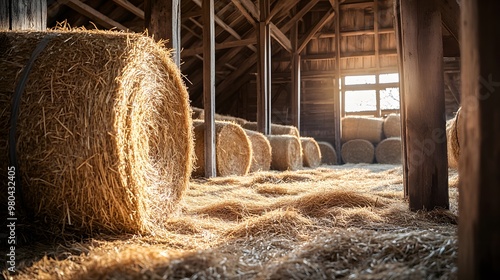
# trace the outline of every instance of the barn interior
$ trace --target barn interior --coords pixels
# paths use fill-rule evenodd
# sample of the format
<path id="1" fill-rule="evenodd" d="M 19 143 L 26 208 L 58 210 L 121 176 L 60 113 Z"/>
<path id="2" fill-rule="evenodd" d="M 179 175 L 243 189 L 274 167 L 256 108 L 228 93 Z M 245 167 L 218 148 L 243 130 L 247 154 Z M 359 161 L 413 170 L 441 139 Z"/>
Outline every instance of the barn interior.
<path id="1" fill-rule="evenodd" d="M 491 224 L 500 214 L 492 198 L 497 197 L 499 150 L 496 138 L 500 117 L 495 111 L 498 67 L 494 63 L 496 41 L 490 46 L 488 39 L 500 35 L 494 28 L 492 12 L 500 3 L 482 4 L 474 0 L 407 1 L 401 0 L 111 0 L 32 0 L 21 2 L 0 0 L 0 65 L 5 73 L 0 81 L 0 119 L 2 158 L 2 196 L 9 210 L 2 218 L 8 231 L 1 236 L 6 258 L 1 271 L 5 279 L 477 279 L 499 274 L 497 249 L 500 230 Z M 96 135 L 78 137 L 97 127 L 108 141 L 96 140 Z M 489 31 L 474 35 L 479 28 Z"/>

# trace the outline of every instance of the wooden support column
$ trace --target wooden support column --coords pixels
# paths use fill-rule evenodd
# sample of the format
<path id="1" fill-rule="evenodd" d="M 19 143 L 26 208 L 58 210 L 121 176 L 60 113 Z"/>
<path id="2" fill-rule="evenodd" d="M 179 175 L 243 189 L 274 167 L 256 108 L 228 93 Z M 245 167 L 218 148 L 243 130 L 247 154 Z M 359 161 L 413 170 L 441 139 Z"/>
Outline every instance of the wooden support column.
<path id="1" fill-rule="evenodd" d="M 292 125 L 296 126 L 300 132 L 300 110 L 301 90 L 300 67 L 301 60 L 300 56 L 300 52 L 298 50 L 299 39 L 298 36 L 298 22 L 291 29 L 292 56 L 291 79 L 291 93 L 292 91 L 291 100 L 291 107 Z"/>
<path id="2" fill-rule="evenodd" d="M 378 71 L 377 70 L 376 79 L 376 83 L 377 87 L 376 92 L 376 112 L 375 117 L 381 117 L 381 111 L 380 88 L 378 87 L 380 80 L 379 82 L 380 70 L 380 53 L 379 48 L 380 50 L 379 31 L 379 5 L 378 0 L 374 0 L 374 37 L 375 61 L 376 67 Z"/>
<path id="3" fill-rule="evenodd" d="M 441 32 L 441 17 L 436 0 L 406 0 L 401 2 L 403 66 L 404 72 L 404 104 L 406 128 L 407 161 L 406 162 L 408 170 L 406 183 L 408 184 L 409 206 L 411 210 L 431 210 L 437 208 L 449 209 L 448 184 L 448 172 L 445 121 L 442 33 Z"/>
<path id="4" fill-rule="evenodd" d="M 164 39 L 168 40 L 166 43 L 166 47 L 173 49 L 173 57 L 174 61 L 179 68 L 180 64 L 180 47 L 181 35 L 181 15 L 180 0 L 145 0 L 144 8 L 145 18 L 145 27 L 148 31 L 149 35 L 154 37 L 157 40 Z"/>
<path id="5" fill-rule="evenodd" d="M 205 138 L 205 176 L 208 178 L 216 176 L 215 124 L 214 122 L 215 108 L 215 45 L 214 0 L 203 0 L 202 5 L 202 17 L 204 25 L 203 32 L 203 44 L 204 48 L 203 53 L 203 86 L 204 106 Z"/>
<path id="6" fill-rule="evenodd" d="M 458 279 L 500 279 L 500 175 L 499 171 L 500 161 L 500 113 L 499 109 L 500 105 L 500 60 L 500 31 L 498 27 L 498 12 L 500 8 L 500 1 L 470 0 L 461 0 L 461 27 L 460 41 L 461 51 L 462 107 L 461 113 L 465 123 L 462 128 L 465 132 L 463 141 L 460 145 L 461 150 L 459 163 L 460 181 L 459 214 L 460 212 L 459 233 Z"/>
<path id="7" fill-rule="evenodd" d="M 258 55 L 257 100 L 257 119 L 258 131 L 266 135 L 271 134 L 270 128 L 271 114 L 271 71 L 270 73 L 271 65 L 271 45 L 270 28 L 266 21 L 269 15 L 270 9 L 270 0 L 259 0 L 260 12 L 260 19 L 258 25 Z"/>
<path id="8" fill-rule="evenodd" d="M 15 0 L 0 0 L 0 30 L 45 30 L 47 22 L 47 0 L 27 0 L 23 1 Z"/>
<path id="9" fill-rule="evenodd" d="M 336 67 L 336 71 L 334 85 L 334 128 L 335 140 L 334 147 L 336 151 L 337 157 L 337 161 L 340 165 L 342 163 L 341 154 L 341 147 L 342 125 L 342 104 L 343 102 L 341 97 L 342 93 L 338 86 L 341 82 L 341 49 L 340 47 L 341 43 L 340 20 L 340 7 L 339 0 L 335 1 L 335 43 L 336 47 L 335 51 L 336 55 L 335 61 Z"/>

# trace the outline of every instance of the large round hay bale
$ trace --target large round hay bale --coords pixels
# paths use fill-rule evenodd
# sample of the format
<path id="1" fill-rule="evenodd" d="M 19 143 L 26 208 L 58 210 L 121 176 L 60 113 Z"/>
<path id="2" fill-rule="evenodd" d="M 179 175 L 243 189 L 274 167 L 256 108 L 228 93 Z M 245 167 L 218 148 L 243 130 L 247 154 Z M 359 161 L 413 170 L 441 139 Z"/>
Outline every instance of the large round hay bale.
<path id="1" fill-rule="evenodd" d="M 397 137 L 393 137 L 391 138 L 387 138 L 382 141 L 376 146 L 375 152 L 376 162 L 383 164 L 402 164 L 402 149 L 401 138 Z"/>
<path id="2" fill-rule="evenodd" d="M 267 137 L 270 143 L 272 150 L 272 156 L 271 169 L 280 171 L 293 170 L 291 171 L 297 170 L 301 168 L 302 162 L 302 156 L 301 145 L 299 140 L 296 136 L 286 135 L 268 135 Z"/>
<path id="3" fill-rule="evenodd" d="M 27 212 L 57 229 L 92 233 L 97 232 L 120 233 L 124 232 L 145 233 L 151 232 L 161 226 L 187 186 L 192 168 L 193 145 L 188 94 L 178 69 L 171 59 L 169 52 L 151 38 L 138 34 L 97 31 L 51 31 L 47 32 L 0 32 L 0 68 L 2 72 L 0 80 L 0 164 L 2 170 L 7 170 L 8 147 L 6 138 L 9 133 L 9 121 L 15 87 L 20 81 L 21 71 L 27 64 L 34 50 L 50 34 L 47 45 L 35 60 L 20 100 L 16 140 L 19 169 Z"/>
<path id="4" fill-rule="evenodd" d="M 355 139 L 346 142 L 342 145 L 341 154 L 342 159 L 344 163 L 355 163 L 353 164 L 362 163 L 373 163 L 375 152 L 374 145 L 370 141 L 362 139 Z"/>
<path id="5" fill-rule="evenodd" d="M 383 139 L 383 119 L 379 118 L 353 117 L 346 117 L 342 119 L 342 142 L 344 143 L 351 140 L 359 139 L 363 139 L 369 141 L 375 145 Z"/>
<path id="6" fill-rule="evenodd" d="M 314 168 L 318 167 L 321 163 L 321 158 L 322 156 L 321 151 L 317 143 L 314 138 L 308 137 L 301 137 L 300 140 L 301 140 L 302 152 L 303 166 L 308 167 Z"/>
<path id="7" fill-rule="evenodd" d="M 294 126 L 289 125 L 271 124 L 271 134 L 274 135 L 291 135 L 299 138 L 300 136 L 298 129 Z M 243 126 L 243 128 L 254 131 L 257 131 L 257 123 L 255 122 L 247 122 L 241 126 Z"/>
<path id="8" fill-rule="evenodd" d="M 383 126 L 383 131 L 386 138 L 397 137 L 401 137 L 401 122 L 400 115 L 398 114 L 390 114 L 384 119 Z"/>
<path id="9" fill-rule="evenodd" d="M 458 163 L 460 155 L 460 143 L 463 142 L 463 118 L 461 114 L 459 109 L 456 114 L 454 119 L 450 119 L 447 123 L 446 128 L 447 142 L 448 164 L 450 168 L 458 169 Z"/>
<path id="10" fill-rule="evenodd" d="M 227 122 L 215 121 L 216 144 L 216 171 L 218 176 L 245 175 L 249 172 L 252 159 L 252 149 L 251 144 L 245 132 L 240 126 L 233 123 Z M 205 134 L 205 123 L 200 120 L 193 120 L 195 144 L 195 152 L 196 156 L 194 176 L 205 176 L 205 148 L 204 144 Z"/>
<path id="11" fill-rule="evenodd" d="M 272 157 L 272 151 L 271 146 L 267 138 L 261 133 L 245 129 L 245 132 L 251 143 L 252 149 L 252 161 L 249 172 L 266 171 L 270 169 Z"/>
<path id="12" fill-rule="evenodd" d="M 329 165 L 333 165 L 337 164 L 337 154 L 335 150 L 331 144 L 327 142 L 321 141 L 317 142 L 321 152 L 321 163 Z"/>

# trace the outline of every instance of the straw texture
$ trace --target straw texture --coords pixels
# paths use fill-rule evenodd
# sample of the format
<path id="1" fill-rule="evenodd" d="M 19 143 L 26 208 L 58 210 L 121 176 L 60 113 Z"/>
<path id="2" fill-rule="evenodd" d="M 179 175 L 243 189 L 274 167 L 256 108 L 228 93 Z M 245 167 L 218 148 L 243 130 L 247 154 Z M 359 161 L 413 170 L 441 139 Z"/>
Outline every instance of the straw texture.
<path id="1" fill-rule="evenodd" d="M 397 137 L 393 137 L 385 139 L 379 143 L 376 147 L 375 151 L 376 161 L 382 164 L 402 164 L 402 153 L 401 138 Z"/>
<path id="2" fill-rule="evenodd" d="M 460 108 L 456 114 L 454 118 L 448 121 L 446 126 L 447 144 L 448 160 L 448 164 L 450 168 L 458 169 L 458 163 L 460 156 L 460 143 L 463 142 L 463 118 L 461 114 Z"/>
<path id="3" fill-rule="evenodd" d="M 321 141 L 317 142 L 321 152 L 321 161 L 323 164 L 332 165 L 338 164 L 337 161 L 337 154 L 335 150 L 331 144 L 327 142 Z"/>
<path id="4" fill-rule="evenodd" d="M 401 137 L 401 124 L 400 115 L 398 114 L 389 114 L 384 120 L 383 127 L 383 131 L 386 138 L 397 137 Z"/>
<path id="5" fill-rule="evenodd" d="M 295 126 L 285 125 L 275 124 L 271 124 L 271 134 L 276 135 L 291 135 L 296 137 L 300 137 L 299 131 L 298 130 Z M 257 131 L 257 123 L 255 122 L 245 122 L 247 123 L 243 124 L 243 128 L 254 131 Z"/>
<path id="6" fill-rule="evenodd" d="M 356 140 L 351 140 L 343 144 L 341 152 L 342 159 L 344 163 L 355 163 L 353 164 L 362 163 L 373 163 L 374 158 L 375 154 L 375 150 L 374 145 L 370 142 L 366 140 L 362 139 L 354 139 Z"/>
<path id="7" fill-rule="evenodd" d="M 270 169 L 272 157 L 272 150 L 269 142 L 265 136 L 261 133 L 245 129 L 245 132 L 251 143 L 252 149 L 252 161 L 249 172 L 266 171 Z"/>
<path id="8" fill-rule="evenodd" d="M 252 146 L 245 132 L 239 125 L 229 122 L 215 121 L 216 144 L 216 168 L 218 176 L 245 175 L 249 172 L 252 159 Z M 205 125 L 203 121 L 199 120 L 193 120 L 195 140 L 196 167 L 193 173 L 194 176 L 205 176 L 205 151 L 204 147 L 205 131 Z"/>
<path id="9" fill-rule="evenodd" d="M 282 171 L 291 170 L 296 170 L 300 168 L 302 164 L 302 154 L 300 141 L 297 137 L 289 135 L 268 135 L 267 137 L 270 143 L 272 150 L 272 156 L 271 169 L 276 170 Z"/>
<path id="10" fill-rule="evenodd" d="M 317 142 L 316 142 L 314 138 L 308 137 L 300 137 L 303 155 L 303 166 L 305 167 L 309 167 L 314 168 L 318 167 L 321 163 L 322 154 Z"/>
<path id="11" fill-rule="evenodd" d="M 346 117 L 342 119 L 342 142 L 344 143 L 351 140 L 358 139 L 363 139 L 369 141 L 375 145 L 383 139 L 383 126 L 384 120 L 377 118 L 355 117 Z"/>
<path id="12" fill-rule="evenodd" d="M 0 66 L 2 73 L 0 80 L 0 150 L 1 167 L 5 170 L 7 151 L 6 137 L 13 93 L 19 74 L 39 41 L 49 33 L 56 34 L 36 60 L 22 96 L 17 131 L 17 150 L 26 204 L 35 216 L 47 224 L 89 233 L 100 232 L 152 232 L 163 223 L 187 186 L 191 171 L 193 147 L 188 94 L 177 67 L 170 58 L 170 52 L 144 35 L 113 32 L 75 30 L 40 32 L 0 32 L 2 44 Z"/>

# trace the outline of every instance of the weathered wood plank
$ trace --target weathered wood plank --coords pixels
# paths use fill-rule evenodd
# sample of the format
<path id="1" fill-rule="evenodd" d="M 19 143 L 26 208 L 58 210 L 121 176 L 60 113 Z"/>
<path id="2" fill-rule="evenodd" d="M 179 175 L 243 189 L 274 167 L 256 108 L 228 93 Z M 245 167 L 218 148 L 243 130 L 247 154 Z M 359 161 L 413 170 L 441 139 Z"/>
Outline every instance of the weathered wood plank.
<path id="1" fill-rule="evenodd" d="M 334 106 L 333 110 L 334 112 L 333 116 L 334 130 L 334 146 L 337 156 L 337 161 L 339 164 L 342 163 L 341 152 L 341 143 L 342 131 L 341 118 L 343 114 L 342 105 L 343 101 L 342 100 L 341 92 L 339 88 L 339 84 L 342 76 L 341 69 L 341 51 L 340 14 L 340 4 L 338 0 L 335 3 L 335 51 L 336 55 L 335 64 L 336 66 L 334 78 Z"/>
<path id="2" fill-rule="evenodd" d="M 441 13 L 442 22 L 442 26 L 454 37 L 456 43 L 460 42 L 459 41 L 460 25 L 460 7 L 456 0 L 441 0 L 436 2 L 440 3 L 439 4 L 439 8 Z"/>
<path id="3" fill-rule="evenodd" d="M 271 71 L 270 73 L 271 65 L 271 43 L 270 28 L 266 21 L 269 14 L 270 6 L 270 0 L 259 0 L 260 13 L 260 17 L 258 33 L 258 59 L 257 63 L 258 67 L 257 76 L 257 121 L 258 131 L 266 135 L 270 135 L 271 105 Z"/>
<path id="4" fill-rule="evenodd" d="M 443 59 L 441 25 L 441 18 L 437 3 L 433 0 L 406 0 L 401 2 L 403 66 L 404 71 L 404 104 L 406 128 L 407 160 L 408 168 L 407 179 L 410 210 L 416 210 L 442 208 L 449 209 L 447 150 L 446 144 L 444 92 Z"/>
<path id="5" fill-rule="evenodd" d="M 308 31 L 301 39 L 299 45 L 298 50 L 299 54 L 304 49 L 311 39 L 326 23 L 332 19 L 335 14 L 333 10 L 331 9 L 311 27 Z"/>
<path id="6" fill-rule="evenodd" d="M 203 31 L 203 44 L 204 48 L 203 57 L 203 87 L 204 103 L 205 139 L 205 176 L 208 178 L 216 176 L 215 124 L 214 122 L 215 110 L 215 29 L 214 0 L 203 0 L 202 9 L 204 26 Z"/>
<path id="7" fill-rule="evenodd" d="M 461 0 L 461 13 L 462 17 L 460 39 L 461 50 L 462 108 L 461 112 L 465 123 L 462 127 L 465 132 L 459 160 L 460 186 L 459 208 L 460 218 L 458 234 L 459 238 L 458 279 L 500 279 L 500 202 L 500 178 L 499 174 L 500 158 L 500 146 L 498 141 L 500 137 L 500 114 L 498 109 L 500 105 L 500 96 L 498 92 L 500 88 L 500 54 L 498 50 L 500 46 L 500 29 L 498 29 L 498 12 L 500 8 L 500 1 Z"/>
<path id="8" fill-rule="evenodd" d="M 23 30 L 45 30 L 47 23 L 47 1 L 41 0 L 13 1 L 4 0 L 0 0 L 0 29 Z"/>
<path id="9" fill-rule="evenodd" d="M 228 48 L 241 47 L 251 44 L 253 45 L 256 44 L 257 40 L 256 38 L 249 38 L 245 39 L 237 40 L 232 40 L 228 41 L 218 44 L 215 45 L 215 49 L 218 50 L 224 49 Z M 184 49 L 181 54 L 182 57 L 194 56 L 194 55 L 203 53 L 203 47 L 198 47 L 196 48 L 188 49 Z"/>
<path id="10" fill-rule="evenodd" d="M 121 30 L 127 30 L 127 27 L 110 18 L 96 10 L 90 6 L 78 0 L 67 0 L 66 5 L 72 9 L 83 15 L 98 24 L 106 28 L 111 29 L 115 28 Z"/>
<path id="11" fill-rule="evenodd" d="M 145 13 L 139 8 L 133 5 L 133 4 L 126 0 L 113 0 L 116 4 L 127 10 L 135 15 L 141 19 L 145 19 Z"/>
<path id="12" fill-rule="evenodd" d="M 272 23 L 269 23 L 271 34 L 271 35 L 283 48 L 289 52 L 293 51 L 292 50 L 292 46 L 290 41 L 282 31 L 275 25 L 271 22 Z"/>
<path id="13" fill-rule="evenodd" d="M 292 56 L 291 79 L 291 90 L 292 100 L 291 105 L 292 125 L 296 126 L 300 132 L 301 119 L 300 121 L 301 90 L 301 80 L 300 75 L 301 67 L 301 61 L 300 52 L 298 52 L 299 37 L 298 34 L 298 24 L 295 24 L 291 31 L 291 42 L 293 50 L 291 56 Z"/>
<path id="14" fill-rule="evenodd" d="M 9 30 L 10 28 L 10 0 L 0 0 L 0 30 Z"/>

